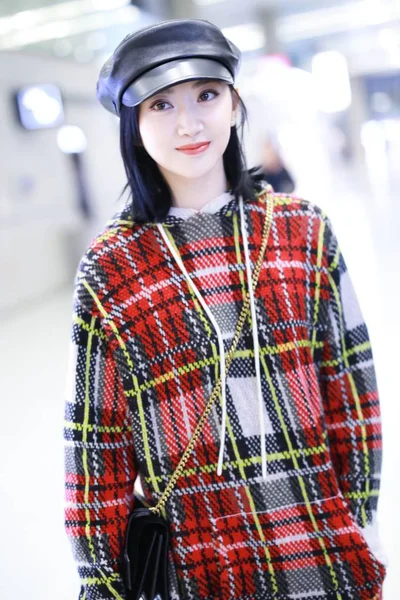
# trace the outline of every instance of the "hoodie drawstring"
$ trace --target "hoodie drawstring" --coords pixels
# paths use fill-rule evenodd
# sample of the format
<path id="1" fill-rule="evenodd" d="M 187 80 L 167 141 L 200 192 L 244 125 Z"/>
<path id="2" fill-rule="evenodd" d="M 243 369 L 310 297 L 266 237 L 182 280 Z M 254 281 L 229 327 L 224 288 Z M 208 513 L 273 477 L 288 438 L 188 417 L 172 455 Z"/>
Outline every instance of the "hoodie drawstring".
<path id="1" fill-rule="evenodd" d="M 242 198 L 240 198 L 239 203 L 241 219 L 241 228 L 244 247 L 248 286 L 250 298 L 253 343 L 257 390 L 259 423 L 260 431 L 261 456 L 262 474 L 263 479 L 267 479 L 267 463 L 265 437 L 265 426 L 264 419 L 263 400 L 261 384 L 258 331 L 253 288 L 249 254 L 247 233 L 245 223 L 245 217 Z"/>
<path id="2" fill-rule="evenodd" d="M 164 240 L 170 251 L 184 275 L 190 288 L 194 291 L 199 301 L 213 325 L 217 333 L 219 349 L 222 397 L 222 417 L 219 454 L 217 472 L 218 477 L 222 475 L 223 460 L 226 432 L 226 377 L 225 354 L 223 339 L 220 329 L 212 313 L 200 293 L 197 287 L 190 277 L 176 249 L 172 244 L 163 227 L 159 222 L 157 226 Z M 265 437 L 265 429 L 263 409 L 263 399 L 262 397 L 257 324 L 254 297 L 250 266 L 250 261 L 248 247 L 248 242 L 243 204 L 243 198 L 240 196 L 239 200 L 241 228 L 245 254 L 245 258 L 247 277 L 250 299 L 252 322 L 252 329 L 256 375 L 260 432 L 262 469 L 263 478 L 266 479 L 267 473 Z"/>

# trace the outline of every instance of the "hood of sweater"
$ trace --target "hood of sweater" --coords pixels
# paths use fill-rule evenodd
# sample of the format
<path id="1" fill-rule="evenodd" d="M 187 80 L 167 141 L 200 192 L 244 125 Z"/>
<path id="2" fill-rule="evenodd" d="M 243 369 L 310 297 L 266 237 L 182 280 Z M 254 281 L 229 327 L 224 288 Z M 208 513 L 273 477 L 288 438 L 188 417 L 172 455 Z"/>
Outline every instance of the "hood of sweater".
<path id="1" fill-rule="evenodd" d="M 235 198 L 231 190 L 228 190 L 209 201 L 199 209 L 193 208 L 172 206 L 169 211 L 167 217 L 163 222 L 174 222 L 174 219 L 169 217 L 175 217 L 179 220 L 180 219 L 186 220 L 194 216 L 207 213 L 210 214 L 215 214 L 224 206 L 234 200 Z"/>

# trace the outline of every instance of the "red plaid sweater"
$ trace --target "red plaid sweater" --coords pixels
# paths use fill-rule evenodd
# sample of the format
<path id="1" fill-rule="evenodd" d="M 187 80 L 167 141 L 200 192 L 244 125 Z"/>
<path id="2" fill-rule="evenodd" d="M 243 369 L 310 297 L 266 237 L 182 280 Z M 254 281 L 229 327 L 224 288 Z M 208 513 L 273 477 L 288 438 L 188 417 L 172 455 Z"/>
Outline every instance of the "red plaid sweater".
<path id="1" fill-rule="evenodd" d="M 373 524 L 378 501 L 382 446 L 379 402 L 369 336 L 331 222 L 322 210 L 306 200 L 265 190 L 245 204 L 250 262 L 253 268 L 258 256 L 267 202 L 273 203 L 272 223 L 255 297 L 267 459 L 267 478 L 262 478 L 258 419 L 254 402 L 254 348 L 250 318 L 244 327 L 226 385 L 227 423 L 222 474 L 216 474 L 223 407 L 217 403 L 181 479 L 167 502 L 166 513 L 172 536 L 169 572 L 172 599 L 274 599 L 307 598 L 330 600 L 370 600 L 380 589 L 386 570 L 366 541 L 362 529 Z M 76 277 L 65 431 L 66 530 L 71 541 L 81 581 L 80 600 L 126 599 L 120 560 L 128 516 L 134 504 L 133 485 L 139 476 L 148 504 L 155 505 L 183 453 L 219 374 L 221 358 L 216 333 L 169 251 L 156 225 L 131 223 L 127 207 L 109 222 L 83 255 Z M 185 266 L 220 325 L 227 351 L 246 290 L 245 264 L 237 198 L 233 198 L 214 213 L 185 219 L 169 214 L 162 225 L 175 244 Z"/>

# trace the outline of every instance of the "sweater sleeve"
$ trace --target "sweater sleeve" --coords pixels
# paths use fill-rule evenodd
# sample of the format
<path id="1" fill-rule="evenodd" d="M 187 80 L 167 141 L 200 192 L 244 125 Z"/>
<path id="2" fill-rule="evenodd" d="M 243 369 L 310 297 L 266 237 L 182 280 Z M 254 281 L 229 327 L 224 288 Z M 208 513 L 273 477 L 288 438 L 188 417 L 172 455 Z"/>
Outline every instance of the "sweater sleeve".
<path id="1" fill-rule="evenodd" d="M 78 300 L 74 299 L 74 309 L 66 390 L 64 439 L 65 447 L 65 529 L 70 541 L 80 580 L 79 600 L 125 600 L 126 596 L 121 571 L 121 557 L 129 513 L 133 506 L 133 489 L 136 476 L 131 424 L 125 395 L 110 346 L 99 318 L 84 309 Z"/>
<path id="2" fill-rule="evenodd" d="M 321 393 L 332 461 L 341 491 L 363 534 L 372 551 L 383 564 L 388 563 L 379 538 L 377 513 L 382 461 L 382 434 L 380 404 L 373 356 L 368 330 L 342 253 L 330 219 L 325 215 L 325 237 L 328 254 L 326 262 L 329 299 L 325 316 L 326 326 L 319 372 Z"/>

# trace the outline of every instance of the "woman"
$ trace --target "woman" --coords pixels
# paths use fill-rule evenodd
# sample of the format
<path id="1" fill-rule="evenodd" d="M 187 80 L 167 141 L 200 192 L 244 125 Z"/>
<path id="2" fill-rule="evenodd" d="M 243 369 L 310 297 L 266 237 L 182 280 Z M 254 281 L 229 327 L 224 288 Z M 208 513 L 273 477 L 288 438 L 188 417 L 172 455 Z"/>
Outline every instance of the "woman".
<path id="1" fill-rule="evenodd" d="M 171 534 L 168 567 L 169 596 L 175 599 L 278 599 L 296 598 L 369 600 L 379 595 L 386 571 L 367 538 L 375 529 L 381 459 L 381 428 L 375 376 L 368 334 L 330 220 L 319 207 L 299 198 L 274 194 L 270 186 L 257 183 L 245 166 L 235 122 L 246 114 L 234 84 L 241 54 L 212 23 L 196 20 L 166 21 L 127 36 L 101 70 L 97 95 L 104 107 L 120 117 L 121 150 L 132 198 L 91 243 L 81 260 L 76 277 L 70 370 L 72 383 L 66 405 L 66 524 L 81 580 L 80 600 L 123 599 L 127 596 L 121 559 L 128 519 L 136 501 L 133 494 L 134 480 L 140 480 L 147 506 L 157 505 L 193 434 L 218 378 L 221 383 L 221 396 L 212 409 L 186 465 L 168 497 L 163 512 Z M 227 378 L 226 357 L 245 298 L 249 309 Z M 251 293 L 252 276 L 260 257 L 257 285 Z"/>

